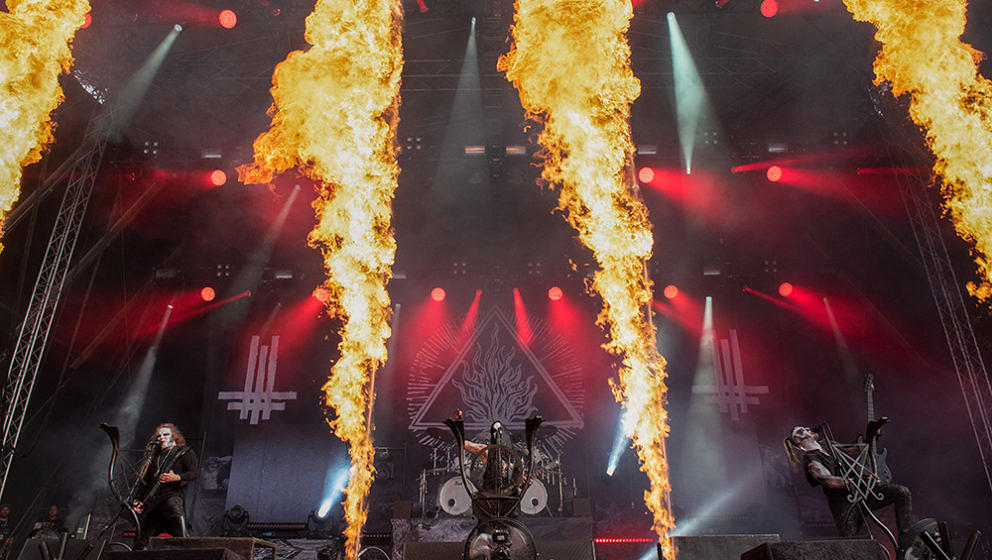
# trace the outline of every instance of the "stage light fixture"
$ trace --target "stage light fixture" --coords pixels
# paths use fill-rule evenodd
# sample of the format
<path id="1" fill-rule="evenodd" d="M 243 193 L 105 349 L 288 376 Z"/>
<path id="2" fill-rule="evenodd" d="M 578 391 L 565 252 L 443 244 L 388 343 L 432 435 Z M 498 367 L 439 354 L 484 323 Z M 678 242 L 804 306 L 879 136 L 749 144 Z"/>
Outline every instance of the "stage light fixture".
<path id="1" fill-rule="evenodd" d="M 331 516 L 321 517 L 314 511 L 310 511 L 306 523 L 307 538 L 327 538 L 333 533 L 333 526 Z"/>
<path id="2" fill-rule="evenodd" d="M 322 303 L 326 303 L 330 298 L 330 293 L 327 289 L 322 287 L 318 287 L 313 291 L 312 296 L 316 299 Z"/>
<path id="3" fill-rule="evenodd" d="M 641 183 L 650 183 L 655 177 L 655 172 L 652 168 L 648 167 L 642 167 L 638 173 L 638 178 Z"/>
<path id="4" fill-rule="evenodd" d="M 550 300 L 555 301 L 561 300 L 563 296 L 563 292 L 561 288 L 556 285 L 548 290 L 548 296 Z"/>
<path id="5" fill-rule="evenodd" d="M 780 284 L 778 289 L 779 293 L 782 297 L 789 297 L 793 293 L 794 289 L 793 285 L 788 282 L 784 282 Z"/>
<path id="6" fill-rule="evenodd" d="M 222 535 L 226 537 L 243 537 L 247 535 L 247 529 L 250 518 L 249 512 L 239 505 L 235 505 L 224 513 L 222 524 Z"/>
<path id="7" fill-rule="evenodd" d="M 430 296 L 434 301 L 439 302 L 443 301 L 446 297 L 446 293 L 444 289 L 440 287 L 437 287 L 431 290 Z"/>
<path id="8" fill-rule="evenodd" d="M 201 288 L 200 293 L 201 299 L 206 302 L 209 302 L 214 300 L 216 296 L 215 290 L 209 286 Z"/>
<path id="9" fill-rule="evenodd" d="M 783 171 L 781 167 L 773 165 L 767 169 L 766 174 L 767 179 L 772 182 L 778 182 L 782 179 Z"/>
<path id="10" fill-rule="evenodd" d="M 767 18 L 772 18 L 778 13 L 779 9 L 779 5 L 777 0 L 763 0 L 760 6 L 760 11 L 763 16 Z"/>
<path id="11" fill-rule="evenodd" d="M 227 175 L 223 170 L 217 169 L 210 173 L 210 181 L 212 185 L 217 186 L 221 186 L 225 184 L 227 180 Z"/>
<path id="12" fill-rule="evenodd" d="M 226 9 L 221 11 L 218 15 L 218 21 L 221 27 L 226 29 L 230 29 L 236 26 L 237 22 L 237 16 L 233 10 Z"/>
<path id="13" fill-rule="evenodd" d="M 667 299 L 671 300 L 678 296 L 679 291 L 677 287 L 673 284 L 669 284 L 664 288 L 663 293 Z"/>

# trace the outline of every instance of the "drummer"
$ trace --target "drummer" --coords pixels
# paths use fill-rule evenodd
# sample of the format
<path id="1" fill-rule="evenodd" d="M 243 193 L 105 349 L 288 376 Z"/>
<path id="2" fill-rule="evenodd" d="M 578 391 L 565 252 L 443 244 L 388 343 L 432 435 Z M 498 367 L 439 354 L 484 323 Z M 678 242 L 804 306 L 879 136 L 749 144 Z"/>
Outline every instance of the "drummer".
<path id="1" fill-rule="evenodd" d="M 494 464 L 491 469 L 487 462 L 488 455 L 486 451 L 490 446 L 497 445 L 513 450 L 513 443 L 509 431 L 501 421 L 495 419 L 490 428 L 490 444 L 482 444 L 467 440 L 464 443 L 464 449 L 468 452 L 478 456 L 482 459 L 485 470 L 483 477 L 483 486 L 488 489 L 497 491 L 507 486 L 509 481 L 513 479 L 513 471 L 515 466 L 512 461 L 500 461 L 501 468 Z M 462 410 L 456 409 L 451 417 L 456 420 L 462 419 Z"/>
<path id="2" fill-rule="evenodd" d="M 490 445 L 500 445 L 512 449 L 513 445 L 512 439 L 509 432 L 500 420 L 495 420 L 490 427 L 490 444 L 481 444 L 466 439 L 464 443 L 464 449 L 473 454 L 478 455 Z M 454 420 L 462 420 L 462 410 L 456 409 L 452 416 Z"/>

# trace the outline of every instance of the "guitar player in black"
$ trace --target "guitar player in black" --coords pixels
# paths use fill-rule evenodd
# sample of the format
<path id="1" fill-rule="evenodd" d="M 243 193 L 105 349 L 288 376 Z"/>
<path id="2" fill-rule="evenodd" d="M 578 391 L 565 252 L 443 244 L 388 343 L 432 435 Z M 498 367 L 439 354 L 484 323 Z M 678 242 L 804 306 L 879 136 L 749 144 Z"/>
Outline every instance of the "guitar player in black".
<path id="1" fill-rule="evenodd" d="M 822 486 L 840 536 L 851 537 L 858 533 L 864 521 L 864 515 L 858 508 L 848 513 L 851 504 L 847 499 L 848 494 L 847 481 L 840 475 L 844 473 L 831 454 L 821 447 L 818 434 L 808 427 L 796 426 L 790 432 L 785 444 L 792 464 L 798 463 L 796 456 L 797 450 L 802 452 L 802 461 L 807 481 L 813 486 Z M 894 503 L 897 527 L 900 538 L 912 523 L 912 504 L 911 493 L 907 487 L 898 484 L 884 483 L 880 482 L 874 487 L 884 498 L 880 500 L 872 497 L 866 500 L 866 505 L 873 511 Z"/>
<path id="2" fill-rule="evenodd" d="M 142 529 L 138 544 L 139 549 L 147 547 L 150 537 L 165 533 L 174 536 L 184 536 L 185 494 L 187 484 L 196 479 L 198 467 L 196 454 L 188 447 L 182 434 L 174 424 L 162 423 L 156 429 L 153 438 L 158 444 L 148 468 L 143 477 L 144 489 L 143 500 L 135 502 L 135 509 L 143 516 Z"/>

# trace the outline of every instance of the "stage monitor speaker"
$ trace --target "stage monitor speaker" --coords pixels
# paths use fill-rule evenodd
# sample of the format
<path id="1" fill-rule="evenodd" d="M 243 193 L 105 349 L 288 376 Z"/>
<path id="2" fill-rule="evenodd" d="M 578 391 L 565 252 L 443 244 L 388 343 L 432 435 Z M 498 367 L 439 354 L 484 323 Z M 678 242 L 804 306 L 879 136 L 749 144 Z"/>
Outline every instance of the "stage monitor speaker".
<path id="1" fill-rule="evenodd" d="M 540 560 L 596 560 L 592 541 L 544 541 L 536 543 Z M 404 560 L 462 560 L 462 555 L 464 548 L 464 542 L 407 542 L 404 547 Z"/>
<path id="2" fill-rule="evenodd" d="M 226 548 L 202 548 L 200 549 L 167 549 L 132 551 L 111 551 L 107 556 L 107 560 L 242 560 L 239 555 Z"/>
<path id="3" fill-rule="evenodd" d="M 781 537 L 777 534 L 743 534 L 737 535 L 676 536 L 672 538 L 677 560 L 739 560 L 742 554 L 764 543 L 779 542 Z"/>
<path id="4" fill-rule="evenodd" d="M 266 541 L 249 537 L 205 537 L 169 538 L 151 537 L 149 544 L 149 550 L 179 550 L 202 549 L 226 549 L 237 555 L 242 560 L 261 560 L 265 559 L 276 560 L 276 545 Z"/>
<path id="5" fill-rule="evenodd" d="M 876 541 L 865 539 L 833 539 L 827 540 L 765 543 L 741 555 L 740 560 L 887 560 L 887 554 L 884 548 Z"/>
<path id="6" fill-rule="evenodd" d="M 109 550 L 106 546 L 106 541 L 71 539 L 67 539 L 66 546 L 63 556 L 63 560 L 101 560 L 101 556 L 105 559 Z M 54 560 L 58 557 L 61 541 L 49 538 L 39 538 L 35 537 L 27 540 L 17 560 Z M 46 547 L 46 552 L 41 551 Z"/>

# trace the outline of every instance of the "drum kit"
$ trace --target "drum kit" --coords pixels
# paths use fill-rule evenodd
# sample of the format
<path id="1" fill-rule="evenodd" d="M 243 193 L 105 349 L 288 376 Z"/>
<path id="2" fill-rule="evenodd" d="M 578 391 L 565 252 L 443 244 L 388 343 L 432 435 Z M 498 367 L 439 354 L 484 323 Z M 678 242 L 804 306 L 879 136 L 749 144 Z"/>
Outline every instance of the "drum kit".
<path id="1" fill-rule="evenodd" d="M 458 470 L 458 457 L 453 446 L 431 448 L 431 458 L 422 470 L 419 480 L 419 501 L 424 516 L 462 516 L 471 514 L 472 503 Z M 520 503 L 521 514 L 533 516 L 540 515 L 554 516 L 562 514 L 566 504 L 574 494 L 575 479 L 566 479 L 561 467 L 560 455 L 554 459 L 549 454 L 535 449 L 533 475 Z M 467 464 L 473 459 L 466 451 L 465 460 Z"/>

